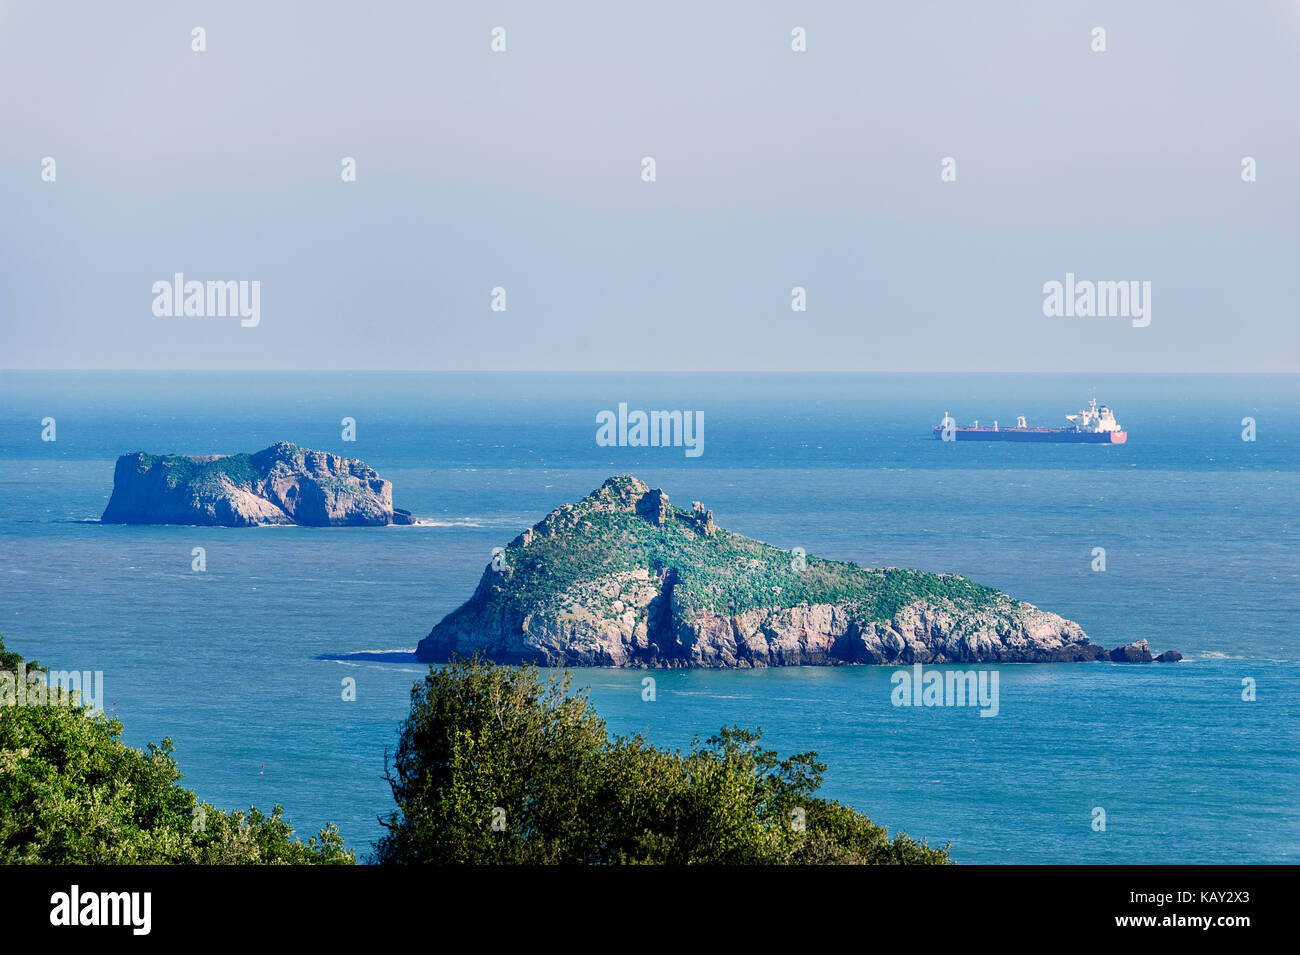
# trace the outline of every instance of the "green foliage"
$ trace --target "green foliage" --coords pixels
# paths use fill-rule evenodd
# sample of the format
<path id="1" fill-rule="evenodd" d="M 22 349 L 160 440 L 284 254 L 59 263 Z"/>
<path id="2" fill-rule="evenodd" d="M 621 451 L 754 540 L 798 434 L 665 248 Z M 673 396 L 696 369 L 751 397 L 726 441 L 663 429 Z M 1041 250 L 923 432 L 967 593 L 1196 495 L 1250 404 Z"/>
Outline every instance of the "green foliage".
<path id="1" fill-rule="evenodd" d="M 252 488 L 262 476 L 251 462 L 251 456 L 245 452 L 221 457 L 208 461 L 197 461 L 190 457 L 182 455 L 158 455 L 142 454 L 141 469 L 148 470 L 158 467 L 164 468 L 167 487 L 172 488 L 182 485 L 192 485 L 197 489 L 217 488 L 226 480 L 237 487 Z"/>
<path id="2" fill-rule="evenodd" d="M 683 612 L 704 611 L 725 615 L 761 608 L 777 611 L 804 604 L 839 603 L 863 621 L 886 621 L 906 605 L 922 598 L 932 603 L 949 602 L 958 610 L 1010 609 L 1015 603 L 1003 593 L 957 576 L 902 569 L 874 569 L 807 556 L 804 570 L 793 567 L 791 552 L 719 528 L 710 536 L 703 533 L 695 514 L 671 506 L 662 526 L 630 510 L 618 508 L 616 495 L 628 493 L 629 477 L 611 479 L 603 488 L 577 504 L 562 508 L 537 525 L 535 538 L 525 546 L 517 542 L 508 547 L 505 560 L 509 572 L 494 579 L 489 599 L 500 600 L 506 613 L 517 617 L 562 605 L 565 595 L 602 576 L 644 568 L 654 573 L 671 569 L 676 573 L 675 603 Z"/>
<path id="3" fill-rule="evenodd" d="M 23 659 L 19 654 L 6 650 L 3 642 L 2 635 L 0 635 L 0 672 L 16 672 L 19 665 L 23 663 Z M 27 666 L 28 670 L 37 670 L 41 669 L 40 665 L 35 661 L 28 661 Z"/>
<path id="4" fill-rule="evenodd" d="M 412 703 L 388 777 L 397 805 L 375 850 L 378 863 L 437 863 L 858 864 L 949 863 L 947 849 L 935 849 L 901 834 L 891 841 L 886 830 L 850 808 L 815 796 L 826 767 L 810 752 L 783 759 L 759 746 L 759 733 L 732 728 L 683 754 L 656 749 L 640 736 L 611 738 L 583 693 L 570 693 L 569 676 L 544 681 L 535 667 L 507 668 L 475 659 L 434 669 L 412 690 Z"/>
<path id="5" fill-rule="evenodd" d="M 248 813 L 222 811 L 197 801 L 194 792 L 179 785 L 181 774 L 173 757 L 170 739 L 138 751 L 121 742 L 122 723 L 103 714 L 94 716 L 64 697 L 55 705 L 0 706 L 0 864 L 347 864 L 356 861 L 332 823 L 305 844 L 293 838 L 293 831 L 278 804 L 269 816 L 252 807 Z M 13 673 L 22 658 L 6 650 L 0 639 L 0 668 Z"/>

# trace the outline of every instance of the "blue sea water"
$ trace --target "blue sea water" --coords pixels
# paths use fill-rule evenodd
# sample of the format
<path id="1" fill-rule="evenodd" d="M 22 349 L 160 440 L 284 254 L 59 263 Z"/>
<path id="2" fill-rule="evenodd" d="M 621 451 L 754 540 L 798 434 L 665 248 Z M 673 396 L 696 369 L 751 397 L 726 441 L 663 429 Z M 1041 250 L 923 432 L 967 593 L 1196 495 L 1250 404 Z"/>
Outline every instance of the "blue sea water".
<path id="1" fill-rule="evenodd" d="M 1203 863 L 1295 862 L 1299 845 L 1300 556 L 1295 533 L 1300 484 L 1300 376 L 456 374 L 0 372 L 0 629 L 9 648 L 56 668 L 104 671 L 105 705 L 124 721 L 129 744 L 171 737 L 188 786 L 223 809 L 281 803 L 303 835 L 333 819 L 364 857 L 392 803 L 382 773 L 422 667 L 407 655 L 436 621 L 470 595 L 493 548 L 615 473 L 634 473 L 682 504 L 702 499 L 724 527 L 786 547 L 859 563 L 957 572 L 1075 620 L 1107 648 L 1140 638 L 1187 655 L 1179 665 L 1001 665 L 999 715 L 983 719 L 976 708 L 892 706 L 891 667 L 655 672 L 656 700 L 642 700 L 643 671 L 576 670 L 611 729 L 679 748 L 726 725 L 758 726 L 782 753 L 814 749 L 829 766 L 823 790 L 893 829 L 951 846 L 958 862 Z M 127 451 L 202 453 L 256 450 L 281 439 L 362 458 L 395 483 L 395 501 L 423 520 L 421 526 L 366 529 L 130 527 L 97 524 L 111 491 L 115 457 Z M 1053 424 L 1085 403 L 1093 386 L 1131 434 L 1124 447 L 941 443 L 929 433 L 941 417 Z M 704 412 L 705 454 L 688 459 L 681 448 L 603 448 L 595 445 L 595 413 L 618 405 Z M 340 441 L 342 417 L 357 419 L 357 442 Z M 207 571 L 191 571 L 191 548 L 205 547 Z M 41 441 L 43 418 L 56 418 L 56 441 Z M 357 679 L 357 700 L 342 700 L 343 678 Z M 1242 441 L 1244 417 L 1256 419 L 1257 441 Z M 1095 547 L 1106 548 L 1106 571 L 1092 570 Z M 392 657 L 330 659 L 376 649 Z M 1096 807 L 1106 810 L 1105 832 L 1092 827 Z M 1243 700 L 1243 681 L 1254 681 L 1256 700 Z"/>

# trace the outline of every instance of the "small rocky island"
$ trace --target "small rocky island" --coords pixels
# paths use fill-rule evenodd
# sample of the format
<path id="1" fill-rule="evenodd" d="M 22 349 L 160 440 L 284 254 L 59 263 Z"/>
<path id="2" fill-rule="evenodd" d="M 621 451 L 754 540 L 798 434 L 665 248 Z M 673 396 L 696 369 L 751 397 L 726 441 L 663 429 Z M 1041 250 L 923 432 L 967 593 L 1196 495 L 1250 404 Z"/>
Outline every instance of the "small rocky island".
<path id="1" fill-rule="evenodd" d="M 260 525 L 367 526 L 414 523 L 410 512 L 392 506 L 392 484 L 362 462 L 281 442 L 253 454 L 187 456 L 134 453 L 121 456 L 116 463 L 113 493 L 101 521 L 114 524 L 174 524 L 239 527 Z"/>
<path id="2" fill-rule="evenodd" d="M 1146 639 L 1109 652 L 1092 642 L 1078 624 L 958 576 L 890 568 L 873 570 L 787 551 L 723 530 L 699 501 L 688 511 L 672 506 L 667 495 L 630 476 L 615 477 L 578 503 L 563 505 L 517 538 L 487 566 L 473 597 L 442 620 L 416 648 L 419 661 L 440 662 L 477 653 L 494 662 L 569 666 L 742 668 L 787 665 L 1058 662 L 1098 660 L 1151 661 Z"/>

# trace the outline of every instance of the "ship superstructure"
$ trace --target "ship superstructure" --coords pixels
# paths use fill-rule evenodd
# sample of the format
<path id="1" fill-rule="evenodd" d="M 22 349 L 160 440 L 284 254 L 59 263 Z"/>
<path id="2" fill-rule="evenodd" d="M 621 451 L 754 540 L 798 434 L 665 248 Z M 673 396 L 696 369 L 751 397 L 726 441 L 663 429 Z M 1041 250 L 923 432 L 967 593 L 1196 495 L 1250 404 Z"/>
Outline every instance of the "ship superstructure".
<path id="1" fill-rule="evenodd" d="M 1024 416 L 1019 416 L 1014 427 L 1001 427 L 996 420 L 992 426 L 981 426 L 977 419 L 972 425 L 960 426 L 946 413 L 942 422 L 932 430 L 935 438 L 942 440 L 973 440 L 1124 444 L 1128 436 L 1107 406 L 1098 407 L 1096 400 L 1092 399 L 1087 407 L 1078 413 L 1065 416 L 1070 425 L 1063 428 L 1029 427 Z"/>

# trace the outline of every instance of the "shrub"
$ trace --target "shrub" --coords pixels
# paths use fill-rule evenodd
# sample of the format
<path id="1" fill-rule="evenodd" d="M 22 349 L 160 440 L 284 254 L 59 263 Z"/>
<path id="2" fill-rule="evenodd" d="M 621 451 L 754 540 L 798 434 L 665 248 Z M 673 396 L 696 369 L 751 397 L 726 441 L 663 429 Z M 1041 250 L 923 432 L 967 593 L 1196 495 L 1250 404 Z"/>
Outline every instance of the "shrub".
<path id="1" fill-rule="evenodd" d="M 474 659 L 434 669 L 412 690 L 412 703 L 388 777 L 396 803 L 375 853 L 379 863 L 652 863 L 656 864 L 949 863 L 947 848 L 935 849 L 901 834 L 891 841 L 885 830 L 851 808 L 815 796 L 826 767 L 810 752 L 783 759 L 759 746 L 760 733 L 731 728 L 683 753 L 656 749 L 640 736 L 611 738 L 583 692 L 571 693 L 569 677 L 542 680 L 536 667 L 512 668 Z"/>
<path id="2" fill-rule="evenodd" d="M 333 823 L 305 844 L 296 839 L 278 804 L 269 816 L 252 807 L 248 813 L 222 811 L 197 800 L 193 791 L 178 785 L 181 778 L 168 738 L 141 751 L 121 743 L 122 723 L 103 714 L 93 715 L 59 691 L 49 705 L 0 706 L 0 864 L 265 864 L 354 863 Z M 19 655 L 6 651 L 0 638 L 0 668 L 13 673 L 21 662 Z"/>

